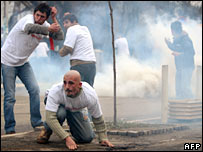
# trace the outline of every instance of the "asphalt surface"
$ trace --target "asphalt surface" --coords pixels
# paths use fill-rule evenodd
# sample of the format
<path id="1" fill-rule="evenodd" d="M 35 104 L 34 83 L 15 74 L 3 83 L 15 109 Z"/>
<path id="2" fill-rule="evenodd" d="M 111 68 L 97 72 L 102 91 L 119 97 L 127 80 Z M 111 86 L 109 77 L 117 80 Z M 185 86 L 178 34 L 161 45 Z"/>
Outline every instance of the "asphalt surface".
<path id="1" fill-rule="evenodd" d="M 133 123 L 136 125 L 127 127 L 124 125 L 116 128 L 110 127 L 108 130 L 108 139 L 116 146 L 113 148 L 106 147 L 99 145 L 99 144 L 96 138 L 89 144 L 79 144 L 78 151 L 129 151 L 150 150 L 161 151 L 165 150 L 176 151 L 180 151 L 184 150 L 184 144 L 189 142 L 190 143 L 200 143 L 202 146 L 202 121 L 191 123 L 180 123 L 182 124 L 175 123 L 171 123 L 163 124 L 161 121 L 161 100 L 157 98 L 158 99 L 149 99 L 131 98 L 117 97 L 117 119 L 118 123 L 123 122 Z M 58 138 L 54 133 L 51 137 L 48 144 L 37 144 L 36 139 L 40 131 L 34 131 L 30 124 L 29 102 L 29 98 L 28 94 L 25 89 L 23 85 L 18 85 L 16 92 L 16 101 L 14 109 L 15 114 L 16 126 L 16 134 L 9 135 L 5 135 L 4 128 L 3 101 L 3 91 L 1 88 L 1 150 L 6 151 L 15 151 L 17 150 L 22 151 L 26 150 L 31 151 L 66 151 L 68 150 L 64 143 L 65 142 Z M 106 121 L 108 125 L 109 122 L 113 123 L 114 117 L 114 104 L 113 97 L 99 97 L 105 121 Z M 41 111 L 43 122 L 45 119 L 45 106 L 43 102 L 44 96 L 41 90 L 40 112 Z M 65 128 L 69 128 L 65 124 Z M 198 150 L 202 150 L 201 146 Z"/>
<path id="2" fill-rule="evenodd" d="M 116 106 L 117 112 L 117 121 L 125 121 L 136 122 L 151 121 L 149 120 L 156 122 L 157 120 L 160 124 L 161 114 L 161 103 L 160 99 L 147 99 L 131 98 L 117 97 L 117 108 Z M 16 102 L 14 108 L 15 117 L 16 123 L 16 132 L 23 132 L 33 130 L 30 123 L 29 101 L 29 97 L 27 92 L 23 85 L 22 84 L 18 84 L 16 90 Z M 113 97 L 99 97 L 100 102 L 105 120 L 106 121 L 113 121 L 114 119 L 114 101 Z M 4 92 L 2 88 L 1 91 L 1 135 L 5 134 L 4 129 L 4 124 L 3 103 L 3 94 Z M 40 109 L 43 122 L 45 119 L 45 106 L 43 102 L 44 98 L 44 90 L 41 90 L 40 105 Z M 47 84 L 47 88 L 49 87 Z"/>

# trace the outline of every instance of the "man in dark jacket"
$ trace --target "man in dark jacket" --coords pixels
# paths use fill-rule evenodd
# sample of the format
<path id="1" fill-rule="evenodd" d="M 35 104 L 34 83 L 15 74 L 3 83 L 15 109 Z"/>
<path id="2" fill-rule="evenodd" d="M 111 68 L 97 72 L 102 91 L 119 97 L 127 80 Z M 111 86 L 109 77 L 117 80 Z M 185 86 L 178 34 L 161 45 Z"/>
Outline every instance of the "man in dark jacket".
<path id="1" fill-rule="evenodd" d="M 194 57 L 195 53 L 192 41 L 186 32 L 182 30 L 182 26 L 181 22 L 177 21 L 176 21 L 171 24 L 171 30 L 173 37 L 173 42 L 168 41 L 170 40 L 165 39 L 165 41 L 169 49 L 173 50 L 172 54 L 175 58 L 176 74 L 176 98 L 181 99 L 188 98 L 192 98 L 193 96 L 191 88 L 191 82 L 192 76 L 194 69 Z"/>

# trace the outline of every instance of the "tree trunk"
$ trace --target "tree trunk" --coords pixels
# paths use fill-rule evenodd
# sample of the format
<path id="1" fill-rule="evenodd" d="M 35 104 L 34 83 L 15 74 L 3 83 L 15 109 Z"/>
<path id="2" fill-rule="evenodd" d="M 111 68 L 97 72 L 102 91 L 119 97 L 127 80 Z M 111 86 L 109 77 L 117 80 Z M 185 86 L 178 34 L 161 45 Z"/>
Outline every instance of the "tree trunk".
<path id="1" fill-rule="evenodd" d="M 116 64 L 115 53 L 114 38 L 114 34 L 113 19 L 113 11 L 110 1 L 108 1 L 109 6 L 110 10 L 111 24 L 112 38 L 113 55 L 113 65 L 114 79 L 114 125 L 117 125 L 117 115 L 116 100 Z"/>

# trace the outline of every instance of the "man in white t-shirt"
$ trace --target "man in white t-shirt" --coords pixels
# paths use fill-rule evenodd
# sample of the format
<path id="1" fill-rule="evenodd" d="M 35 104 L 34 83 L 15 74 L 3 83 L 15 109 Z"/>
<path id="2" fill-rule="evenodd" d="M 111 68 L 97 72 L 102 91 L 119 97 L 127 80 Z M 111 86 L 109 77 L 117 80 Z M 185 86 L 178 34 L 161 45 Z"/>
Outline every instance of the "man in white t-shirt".
<path id="1" fill-rule="evenodd" d="M 120 37 L 116 39 L 115 42 L 115 47 L 117 50 L 118 57 L 119 56 L 125 55 L 128 56 L 130 55 L 127 39 L 124 37 Z"/>
<path id="2" fill-rule="evenodd" d="M 113 145 L 108 141 L 107 136 L 106 128 L 100 104 L 96 92 L 87 82 L 81 81 L 80 73 L 75 70 L 71 70 L 65 74 L 63 79 L 63 83 L 56 84 L 49 90 L 47 92 L 46 99 L 47 97 L 46 105 L 45 110 L 46 108 L 46 117 L 45 128 L 41 132 L 37 138 L 37 142 L 41 144 L 47 143 L 52 133 L 52 131 L 62 139 L 66 141 L 66 145 L 68 149 L 72 150 L 77 149 L 78 145 L 75 143 L 89 143 L 93 140 L 94 136 L 94 132 L 89 120 L 87 110 L 90 112 L 95 127 L 98 134 L 99 142 L 103 145 L 113 147 Z M 71 134 L 74 138 L 71 137 L 70 134 L 63 129 L 62 125 L 66 118 L 70 129 Z"/>
<path id="3" fill-rule="evenodd" d="M 64 56 L 70 54 L 70 60 L 71 70 L 76 70 L 80 73 L 81 77 L 81 80 L 87 82 L 92 86 L 93 86 L 96 73 L 96 58 L 95 53 L 93 48 L 93 44 L 92 40 L 91 35 L 87 27 L 79 25 L 77 18 L 74 14 L 69 13 L 65 13 L 64 15 L 63 22 L 64 26 L 67 30 L 66 36 L 65 38 L 64 45 L 60 50 L 59 52 L 60 56 Z"/>
<path id="4" fill-rule="evenodd" d="M 40 93 L 39 95 L 40 90 L 34 74 L 32 68 L 29 63 L 28 59 L 31 54 L 38 45 L 43 36 L 48 35 L 54 39 L 59 40 L 63 40 L 64 36 L 63 32 L 60 27 L 58 23 L 56 18 L 57 10 L 55 7 L 50 7 L 45 3 L 41 3 L 35 8 L 33 13 L 25 16 L 19 20 L 9 33 L 6 40 L 1 49 L 1 62 L 3 79 L 4 93 L 4 112 L 5 126 L 4 128 L 7 134 L 15 133 L 15 126 L 16 124 L 13 111 L 15 102 L 16 102 L 15 97 L 15 85 L 16 77 L 18 76 L 28 91 L 30 98 L 30 113 L 31 119 L 30 117 L 32 127 L 36 130 L 38 126 L 44 125 L 41 119 L 40 108 Z M 50 15 L 53 21 L 51 25 L 46 21 Z"/>

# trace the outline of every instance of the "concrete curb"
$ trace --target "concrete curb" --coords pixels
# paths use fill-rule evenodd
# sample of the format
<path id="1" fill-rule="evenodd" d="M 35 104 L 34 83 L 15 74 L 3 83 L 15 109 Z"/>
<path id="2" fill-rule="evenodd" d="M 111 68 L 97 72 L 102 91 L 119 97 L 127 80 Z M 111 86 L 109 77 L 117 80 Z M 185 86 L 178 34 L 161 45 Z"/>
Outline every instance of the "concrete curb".
<path id="1" fill-rule="evenodd" d="M 126 136 L 135 137 L 142 136 L 147 135 L 145 136 L 156 134 L 170 133 L 174 131 L 179 131 L 189 129 L 189 127 L 187 126 L 181 126 L 183 125 L 179 126 L 165 128 L 152 130 L 134 131 L 123 131 L 113 130 L 107 131 L 107 134 L 110 135 L 115 135 Z"/>
<path id="2" fill-rule="evenodd" d="M 7 137 L 11 137 L 20 136 L 28 134 L 32 132 L 35 132 L 33 131 L 29 131 L 27 132 L 22 132 L 13 134 L 9 134 L 1 135 L 1 138 Z"/>
<path id="3" fill-rule="evenodd" d="M 110 135 L 116 135 L 125 136 L 136 137 L 140 136 L 157 134 L 170 133 L 174 131 L 179 131 L 189 129 L 189 127 L 187 126 L 181 126 L 183 125 L 179 126 L 165 128 L 152 130 L 135 131 L 125 131 L 111 130 L 107 131 L 107 134 Z M 8 137 L 20 136 L 21 134 L 21 136 L 29 133 L 33 132 L 35 131 L 27 131 L 29 132 L 25 132 L 13 134 L 5 135 L 1 135 L 1 138 Z M 64 129 L 68 132 L 69 132 L 69 129 Z"/>

